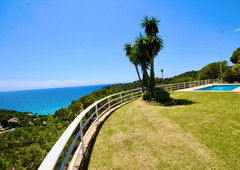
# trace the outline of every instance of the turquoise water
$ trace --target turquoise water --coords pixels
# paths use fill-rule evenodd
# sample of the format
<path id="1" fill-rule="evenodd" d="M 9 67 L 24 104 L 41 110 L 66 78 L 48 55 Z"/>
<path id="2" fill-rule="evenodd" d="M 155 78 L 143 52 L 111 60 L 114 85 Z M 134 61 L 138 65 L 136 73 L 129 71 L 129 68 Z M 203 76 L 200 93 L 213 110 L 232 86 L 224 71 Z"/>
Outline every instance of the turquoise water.
<path id="1" fill-rule="evenodd" d="M 209 91 L 231 91 L 237 88 L 238 87 L 240 87 L 240 85 L 216 85 L 212 86 L 199 89 L 197 90 L 202 91 L 206 90 Z"/>
<path id="2" fill-rule="evenodd" d="M 73 100 L 77 100 L 78 99 L 82 96 L 89 94 L 94 91 L 97 90 L 102 89 L 100 88 L 104 87 L 108 85 L 96 85 L 92 86 L 82 86 L 78 87 L 56 88 L 49 89 L 31 90 L 18 91 L 6 92 L 0 92 L 0 108 L 2 109 L 15 110 L 24 112 L 28 112 L 37 113 L 43 115 L 50 114 L 54 114 L 55 111 L 66 106 L 69 106 Z"/>

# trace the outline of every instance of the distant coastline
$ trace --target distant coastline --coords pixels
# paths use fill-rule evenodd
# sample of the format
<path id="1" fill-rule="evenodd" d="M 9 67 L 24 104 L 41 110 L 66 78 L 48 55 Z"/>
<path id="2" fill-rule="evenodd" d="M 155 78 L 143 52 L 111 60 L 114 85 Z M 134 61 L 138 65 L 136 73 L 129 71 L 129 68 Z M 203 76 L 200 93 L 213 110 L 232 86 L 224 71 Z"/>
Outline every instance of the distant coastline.
<path id="1" fill-rule="evenodd" d="M 70 87 L 54 88 L 40 89 L 28 90 L 14 91 L 0 92 L 0 109 L 15 110 L 23 112 L 29 112 L 36 113 L 40 115 L 54 114 L 55 111 L 62 108 L 67 107 L 70 105 L 73 100 L 76 100 L 85 95 L 92 93 L 93 91 L 101 89 L 112 84 L 105 84 L 103 85 L 92 85 L 86 86 Z"/>

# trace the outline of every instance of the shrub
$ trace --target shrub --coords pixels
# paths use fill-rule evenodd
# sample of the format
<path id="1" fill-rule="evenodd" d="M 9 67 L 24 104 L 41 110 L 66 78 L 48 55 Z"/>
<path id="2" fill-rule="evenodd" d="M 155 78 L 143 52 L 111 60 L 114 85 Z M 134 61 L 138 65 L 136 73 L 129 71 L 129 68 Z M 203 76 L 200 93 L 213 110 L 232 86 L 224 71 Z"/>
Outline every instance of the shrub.
<path id="1" fill-rule="evenodd" d="M 146 100 L 144 101 L 149 100 L 151 99 L 151 93 L 149 91 L 145 91 L 143 94 L 143 100 Z"/>
<path id="2" fill-rule="evenodd" d="M 240 64 L 236 64 L 235 66 L 229 67 L 225 70 L 221 77 L 224 83 L 225 82 L 229 82 L 240 81 Z"/>
<path id="3" fill-rule="evenodd" d="M 169 92 L 168 92 L 164 90 L 158 90 L 154 91 L 154 94 L 153 94 L 156 101 L 160 102 L 169 101 L 170 97 L 170 96 Z"/>

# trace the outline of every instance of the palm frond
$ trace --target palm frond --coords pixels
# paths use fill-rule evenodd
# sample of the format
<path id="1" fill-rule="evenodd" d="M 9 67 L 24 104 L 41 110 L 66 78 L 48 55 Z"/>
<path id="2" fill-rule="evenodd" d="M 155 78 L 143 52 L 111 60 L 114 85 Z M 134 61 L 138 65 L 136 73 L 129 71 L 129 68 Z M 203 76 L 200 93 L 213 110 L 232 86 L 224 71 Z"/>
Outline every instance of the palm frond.
<path id="1" fill-rule="evenodd" d="M 156 36 L 156 35 L 158 32 L 158 27 L 160 20 L 155 17 L 152 17 L 144 16 L 141 24 L 140 24 L 142 28 L 145 28 L 145 32 L 147 36 Z"/>
<path id="2" fill-rule="evenodd" d="M 126 54 L 126 56 L 129 56 L 131 54 L 131 50 L 132 48 L 131 43 L 128 43 L 124 44 L 124 50 Z"/>

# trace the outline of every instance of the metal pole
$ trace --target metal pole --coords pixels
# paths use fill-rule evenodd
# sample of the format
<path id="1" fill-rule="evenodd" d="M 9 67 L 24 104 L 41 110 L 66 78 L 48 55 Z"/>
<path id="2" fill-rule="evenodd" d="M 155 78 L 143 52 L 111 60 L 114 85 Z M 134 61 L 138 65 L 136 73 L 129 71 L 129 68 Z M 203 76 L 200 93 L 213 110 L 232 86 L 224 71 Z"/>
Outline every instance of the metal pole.
<path id="1" fill-rule="evenodd" d="M 220 77 L 222 74 L 222 69 L 221 56 L 221 44 L 220 47 L 220 71 L 219 80 L 220 82 Z"/>
<path id="2" fill-rule="evenodd" d="M 162 85 L 163 83 L 163 71 L 165 70 L 161 69 L 162 77 Z"/>
<path id="3" fill-rule="evenodd" d="M 81 132 L 80 137 L 81 135 L 82 148 L 82 154 L 84 155 L 85 154 L 84 147 L 83 133 L 82 124 L 82 119 L 80 122 L 80 128 Z"/>

